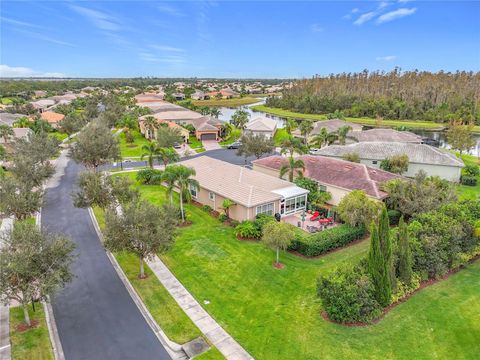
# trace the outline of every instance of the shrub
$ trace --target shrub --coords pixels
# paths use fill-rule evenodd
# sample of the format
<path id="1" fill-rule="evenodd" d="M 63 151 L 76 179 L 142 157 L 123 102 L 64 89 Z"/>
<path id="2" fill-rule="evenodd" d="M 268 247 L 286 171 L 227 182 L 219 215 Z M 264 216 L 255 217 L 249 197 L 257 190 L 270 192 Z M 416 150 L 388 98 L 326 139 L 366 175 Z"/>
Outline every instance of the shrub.
<path id="1" fill-rule="evenodd" d="M 137 172 L 136 178 L 141 184 L 156 185 L 161 184 L 161 180 L 162 172 L 161 170 L 149 169 L 142 169 Z"/>
<path id="2" fill-rule="evenodd" d="M 179 206 L 173 205 L 167 203 L 163 205 L 164 211 L 172 214 L 174 218 L 180 222 L 181 222 L 182 218 L 181 210 Z M 187 218 L 187 215 L 185 209 L 184 210 L 185 218 Z"/>
<path id="3" fill-rule="evenodd" d="M 469 164 L 465 166 L 462 171 L 463 174 L 469 177 L 473 177 L 478 176 L 480 175 L 480 167 L 477 165 L 473 164 Z"/>
<path id="4" fill-rule="evenodd" d="M 397 225 L 399 222 L 399 218 L 400 220 L 401 215 L 400 211 L 396 210 L 388 210 L 388 216 L 390 225 Z"/>
<path id="5" fill-rule="evenodd" d="M 360 267 L 353 269 L 336 270 L 328 275 L 320 277 L 318 284 L 318 294 L 321 299 L 324 308 L 330 319 L 341 323 L 362 322 L 368 322 L 381 314 L 381 307 L 375 299 L 373 285 L 368 275 Z"/>
<path id="6" fill-rule="evenodd" d="M 470 176 L 461 176 L 461 180 L 460 181 L 462 185 L 472 186 L 476 186 L 477 185 L 477 181 L 476 177 Z"/>
<path id="7" fill-rule="evenodd" d="M 229 218 L 224 214 L 220 214 L 218 218 L 222 223 L 224 222 Z"/>
<path id="8" fill-rule="evenodd" d="M 294 240 L 293 244 L 290 248 L 291 250 L 295 250 L 306 256 L 318 256 L 330 250 L 341 247 L 364 236 L 366 231 L 364 226 L 353 227 L 347 224 L 343 224 L 333 228 L 309 235 L 301 235 Z"/>
<path id="9" fill-rule="evenodd" d="M 245 220 L 235 227 L 235 232 L 236 236 L 244 238 L 259 238 L 262 234 L 258 227 L 254 222 L 247 220 Z"/>
<path id="10" fill-rule="evenodd" d="M 214 210 L 213 209 L 211 206 L 207 205 L 204 205 L 200 208 L 204 211 L 208 213 L 209 213 Z"/>
<path id="11" fill-rule="evenodd" d="M 276 220 L 273 216 L 265 214 L 260 214 L 258 215 L 257 215 L 254 223 L 256 225 L 260 232 L 262 231 L 264 226 L 269 223 L 272 222 L 276 221 Z"/>

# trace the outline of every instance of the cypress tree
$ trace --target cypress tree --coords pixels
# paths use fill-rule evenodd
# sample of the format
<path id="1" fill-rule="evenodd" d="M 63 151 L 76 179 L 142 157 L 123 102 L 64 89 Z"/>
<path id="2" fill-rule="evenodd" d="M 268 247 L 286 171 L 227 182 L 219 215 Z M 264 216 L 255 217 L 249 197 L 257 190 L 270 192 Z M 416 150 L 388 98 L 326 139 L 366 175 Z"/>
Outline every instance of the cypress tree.
<path id="1" fill-rule="evenodd" d="M 375 297 L 380 305 L 385 306 L 389 305 L 391 297 L 391 285 L 388 271 L 384 256 L 382 254 L 378 227 L 372 223 L 371 230 L 371 234 L 370 251 L 368 257 L 368 264 L 369 272 L 371 276 L 375 291 Z"/>
<path id="2" fill-rule="evenodd" d="M 390 227 L 388 214 L 387 210 L 385 206 L 383 206 L 380 217 L 379 222 L 379 233 L 380 247 L 382 254 L 384 258 L 388 273 L 388 277 L 390 280 L 391 289 L 396 289 L 396 279 L 393 264 L 392 246 L 390 232 Z"/>
<path id="3" fill-rule="evenodd" d="M 398 229 L 399 258 L 399 263 L 398 267 L 399 273 L 399 277 L 404 284 L 410 285 L 413 273 L 412 266 L 413 261 L 412 256 L 411 250 L 409 244 L 408 229 L 407 224 L 404 222 L 403 215 L 400 219 Z"/>

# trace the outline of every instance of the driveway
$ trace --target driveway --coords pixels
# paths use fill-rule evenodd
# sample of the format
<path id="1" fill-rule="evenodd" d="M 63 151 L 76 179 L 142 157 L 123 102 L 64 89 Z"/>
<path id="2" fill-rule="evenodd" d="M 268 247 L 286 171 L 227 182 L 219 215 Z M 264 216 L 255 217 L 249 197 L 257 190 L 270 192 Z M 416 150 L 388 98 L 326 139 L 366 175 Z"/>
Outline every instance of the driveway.
<path id="1" fill-rule="evenodd" d="M 75 277 L 73 281 L 52 297 L 52 306 L 66 360 L 91 359 L 171 359 L 141 314 L 108 259 L 95 231 L 87 210 L 74 208 L 71 197 L 78 174 L 83 169 L 70 159 L 67 164 L 64 175 L 60 175 L 52 187 L 47 190 L 41 216 L 42 227 L 54 232 L 62 232 L 75 242 L 78 257 L 72 267 Z"/>
<path id="2" fill-rule="evenodd" d="M 202 140 L 203 147 L 204 147 L 206 151 L 222 149 L 222 148 L 219 143 L 215 140 Z"/>

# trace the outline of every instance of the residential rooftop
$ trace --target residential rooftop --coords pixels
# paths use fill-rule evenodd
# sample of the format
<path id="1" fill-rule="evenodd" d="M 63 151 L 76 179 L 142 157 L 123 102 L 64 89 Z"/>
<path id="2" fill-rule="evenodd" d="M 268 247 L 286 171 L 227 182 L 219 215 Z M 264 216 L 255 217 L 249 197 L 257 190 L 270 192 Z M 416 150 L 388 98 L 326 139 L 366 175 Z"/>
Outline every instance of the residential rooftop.
<path id="1" fill-rule="evenodd" d="M 422 137 L 411 132 L 405 131 L 399 131 L 392 129 L 374 128 L 376 129 L 372 129 L 359 132 L 352 132 L 349 136 L 354 138 L 360 142 L 401 142 L 418 143 L 422 143 Z"/>
<path id="2" fill-rule="evenodd" d="M 318 121 L 314 123 L 314 127 L 309 136 L 313 136 L 320 133 L 321 129 L 324 128 L 329 132 L 335 132 L 340 128 L 344 126 L 349 126 L 352 128 L 351 132 L 356 131 L 361 131 L 364 126 L 360 125 L 339 119 L 333 119 L 329 120 L 324 120 Z M 297 136 L 300 136 L 300 130 L 296 128 L 292 133 Z"/>
<path id="3" fill-rule="evenodd" d="M 252 131 L 273 131 L 277 128 L 277 124 L 276 120 L 270 118 L 264 117 L 258 117 L 246 124 L 246 129 Z"/>

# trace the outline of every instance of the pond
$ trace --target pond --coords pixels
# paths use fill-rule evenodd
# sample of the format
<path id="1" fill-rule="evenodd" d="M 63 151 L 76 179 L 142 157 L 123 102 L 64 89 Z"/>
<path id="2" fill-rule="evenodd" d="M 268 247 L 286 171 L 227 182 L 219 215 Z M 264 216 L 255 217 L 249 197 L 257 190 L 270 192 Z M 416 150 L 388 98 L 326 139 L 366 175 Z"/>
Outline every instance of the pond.
<path id="1" fill-rule="evenodd" d="M 451 148 L 447 141 L 445 132 L 441 131 L 412 130 L 412 132 L 417 134 L 428 140 L 427 141 L 430 145 L 448 149 Z M 244 107 L 245 110 L 250 113 L 250 118 L 251 120 L 257 117 L 264 117 L 271 118 L 277 121 L 277 128 L 283 128 L 285 123 L 285 118 L 259 111 L 253 111 L 250 107 L 257 105 L 265 104 L 265 98 L 261 101 Z M 222 112 L 218 119 L 228 122 L 230 121 L 232 116 L 237 109 L 238 108 L 229 108 L 223 107 L 218 109 Z M 480 134 L 472 134 L 477 144 L 468 153 L 475 156 L 480 156 Z"/>

